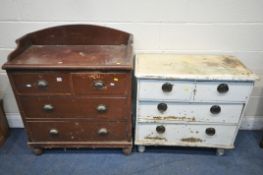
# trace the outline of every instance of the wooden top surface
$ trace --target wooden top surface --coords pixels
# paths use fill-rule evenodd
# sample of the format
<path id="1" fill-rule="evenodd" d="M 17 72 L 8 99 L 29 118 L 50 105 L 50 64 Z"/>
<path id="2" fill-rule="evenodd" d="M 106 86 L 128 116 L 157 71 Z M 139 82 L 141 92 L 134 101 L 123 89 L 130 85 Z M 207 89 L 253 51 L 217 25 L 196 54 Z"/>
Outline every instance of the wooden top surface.
<path id="1" fill-rule="evenodd" d="M 44 68 L 68 69 L 72 68 L 77 69 L 81 68 L 82 69 L 132 69 L 132 65 L 133 63 L 131 53 L 126 45 L 32 45 L 21 54 L 6 63 L 2 68 L 16 68 L 20 69 L 25 68 L 31 68 L 46 69 Z"/>
<path id="2" fill-rule="evenodd" d="M 135 73 L 136 77 L 141 78 L 153 78 L 176 79 L 203 80 L 231 80 L 250 81 L 255 81 L 258 77 L 244 66 L 240 61 L 240 60 L 232 56 L 223 56 L 201 55 L 187 55 L 165 54 L 138 54 L 136 57 Z"/>

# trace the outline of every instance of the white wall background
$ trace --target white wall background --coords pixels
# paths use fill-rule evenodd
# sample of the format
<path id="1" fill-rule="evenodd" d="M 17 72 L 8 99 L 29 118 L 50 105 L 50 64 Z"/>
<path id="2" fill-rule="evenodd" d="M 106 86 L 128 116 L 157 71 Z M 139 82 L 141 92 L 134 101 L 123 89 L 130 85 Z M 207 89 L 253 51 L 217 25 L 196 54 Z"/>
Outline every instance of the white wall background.
<path id="1" fill-rule="evenodd" d="M 135 42 L 135 49 L 136 53 L 143 52 L 171 52 L 181 54 L 229 54 L 237 56 L 252 70 L 260 76 L 261 80 L 257 82 L 252 94 L 247 110 L 245 112 L 245 120 L 243 121 L 242 128 L 251 129 L 263 129 L 263 22 L 263 0 L 43 0 L 0 0 L 0 64 L 4 63 L 8 54 L 13 50 L 16 45 L 14 41 L 26 33 L 47 27 L 64 24 L 81 23 L 104 25 L 129 32 L 134 34 Z M 0 70 L 0 91 L 4 93 L 5 108 L 10 125 L 14 127 L 22 126 L 18 111 L 5 71 Z"/>

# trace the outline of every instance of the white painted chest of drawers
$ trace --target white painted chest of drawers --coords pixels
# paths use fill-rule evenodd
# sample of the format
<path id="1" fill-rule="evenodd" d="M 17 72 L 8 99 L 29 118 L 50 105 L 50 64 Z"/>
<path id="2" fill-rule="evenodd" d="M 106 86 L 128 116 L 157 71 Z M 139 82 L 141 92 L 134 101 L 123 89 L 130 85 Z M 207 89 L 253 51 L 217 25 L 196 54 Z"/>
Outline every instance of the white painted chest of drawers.
<path id="1" fill-rule="evenodd" d="M 234 148 L 234 143 L 248 99 L 253 88 L 254 82 L 257 76 L 247 69 L 237 58 L 230 56 L 203 56 L 205 55 L 194 56 L 167 54 L 138 54 L 136 60 L 135 75 L 137 79 L 137 96 L 135 138 L 135 142 L 140 152 L 144 152 L 145 146 L 156 145 L 206 147 L 217 148 L 217 152 L 220 156 L 224 153 L 224 149 L 229 149 Z"/>

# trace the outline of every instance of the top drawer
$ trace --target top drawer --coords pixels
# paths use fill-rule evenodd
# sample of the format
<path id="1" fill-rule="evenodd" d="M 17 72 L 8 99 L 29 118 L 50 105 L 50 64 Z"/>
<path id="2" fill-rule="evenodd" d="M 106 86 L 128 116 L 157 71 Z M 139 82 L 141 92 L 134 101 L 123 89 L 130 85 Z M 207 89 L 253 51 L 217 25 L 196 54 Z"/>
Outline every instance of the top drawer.
<path id="1" fill-rule="evenodd" d="M 188 81 L 172 81 L 166 80 L 168 81 L 162 80 L 139 80 L 138 85 L 138 99 L 141 100 L 161 99 L 164 100 L 182 100 L 187 101 L 192 100 L 194 88 L 194 82 Z"/>
<path id="2" fill-rule="evenodd" d="M 16 73 L 11 73 L 9 74 L 14 84 L 14 88 L 17 93 L 20 94 L 40 94 L 61 93 L 70 93 L 69 73 L 57 72 L 39 72 L 41 73 L 35 72 L 28 72 L 26 73 L 22 72 Z"/>
<path id="3" fill-rule="evenodd" d="M 226 101 L 241 102 L 246 101 L 249 97 L 250 94 L 253 87 L 253 83 L 251 82 L 197 82 L 195 92 L 194 101 L 201 101 L 199 102 L 206 101 Z"/>
<path id="4" fill-rule="evenodd" d="M 72 74 L 72 78 L 74 93 L 78 95 L 126 95 L 130 92 L 131 88 L 131 77 L 130 73 L 107 73 L 93 72 L 87 73 L 89 72 L 84 72 L 82 73 L 74 73 Z"/>

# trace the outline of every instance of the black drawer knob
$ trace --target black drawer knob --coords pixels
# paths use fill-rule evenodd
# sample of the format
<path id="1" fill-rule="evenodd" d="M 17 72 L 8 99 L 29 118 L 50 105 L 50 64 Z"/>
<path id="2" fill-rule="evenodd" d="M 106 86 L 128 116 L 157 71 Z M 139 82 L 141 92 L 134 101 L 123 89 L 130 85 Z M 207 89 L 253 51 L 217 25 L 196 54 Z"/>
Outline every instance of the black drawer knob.
<path id="1" fill-rule="evenodd" d="M 166 129 L 165 128 L 163 125 L 159 125 L 161 126 L 157 126 L 156 129 L 157 133 L 162 134 L 164 133 Z"/>
<path id="2" fill-rule="evenodd" d="M 219 114 L 221 111 L 221 107 L 217 105 L 213 105 L 210 109 L 210 112 L 213 114 Z"/>
<path id="3" fill-rule="evenodd" d="M 50 112 L 54 110 L 54 106 L 50 104 L 46 104 L 43 106 L 43 110 L 47 112 Z"/>
<path id="4" fill-rule="evenodd" d="M 105 128 L 100 128 L 97 133 L 99 133 L 97 134 L 103 136 L 108 134 L 108 130 Z"/>
<path id="5" fill-rule="evenodd" d="M 98 111 L 96 112 L 103 113 L 107 111 L 107 106 L 103 104 L 99 104 L 101 105 L 98 105 L 96 109 Z"/>
<path id="6" fill-rule="evenodd" d="M 207 135 L 211 136 L 215 135 L 216 131 L 214 128 L 206 128 L 206 131 L 205 131 Z"/>
<path id="7" fill-rule="evenodd" d="M 57 136 L 59 133 L 60 132 L 56 129 L 54 128 L 49 130 L 49 135 L 52 136 Z"/>
<path id="8" fill-rule="evenodd" d="M 38 80 L 37 82 L 37 86 L 40 88 L 47 88 L 48 86 L 48 82 L 45 80 Z"/>
<path id="9" fill-rule="evenodd" d="M 157 107 L 157 109 L 161 112 L 162 112 L 166 111 L 168 107 L 166 103 L 159 103 Z"/>
<path id="10" fill-rule="evenodd" d="M 219 84 L 217 88 L 217 91 L 220 93 L 225 93 L 229 91 L 229 88 L 227 84 L 223 83 L 221 84 Z"/>
<path id="11" fill-rule="evenodd" d="M 97 89 L 102 89 L 104 86 L 104 82 L 102 80 L 98 80 L 94 82 L 94 87 Z"/>
<path id="12" fill-rule="evenodd" d="M 173 87 L 174 86 L 170 83 L 167 82 L 163 84 L 162 87 L 163 92 L 171 92 Z"/>

